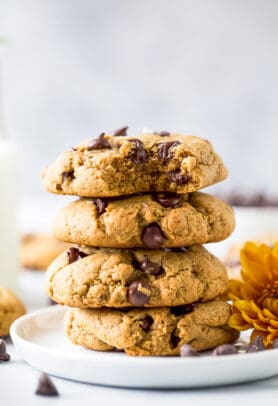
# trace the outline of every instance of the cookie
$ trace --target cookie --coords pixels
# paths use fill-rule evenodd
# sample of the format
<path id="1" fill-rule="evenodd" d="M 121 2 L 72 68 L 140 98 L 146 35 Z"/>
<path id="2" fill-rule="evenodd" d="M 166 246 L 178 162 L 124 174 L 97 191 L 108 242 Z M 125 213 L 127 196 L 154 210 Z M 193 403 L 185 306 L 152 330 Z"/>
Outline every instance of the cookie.
<path id="1" fill-rule="evenodd" d="M 46 270 L 52 261 L 68 247 L 68 244 L 59 241 L 50 235 L 36 234 L 25 234 L 21 239 L 20 262 L 23 268 L 27 269 L 36 270 Z"/>
<path id="2" fill-rule="evenodd" d="M 228 327 L 227 323 L 231 314 L 230 307 L 226 302 L 218 301 L 213 301 L 190 306 L 154 308 L 123 311 L 112 309 L 70 309 L 67 314 L 65 320 L 66 331 L 69 338 L 73 343 L 94 350 L 103 351 L 120 350 L 124 351 L 129 355 L 159 356 L 164 355 L 178 355 L 183 344 L 189 344 L 194 349 L 200 351 L 210 349 L 225 343 L 230 343 L 238 338 L 238 332 Z"/>
<path id="3" fill-rule="evenodd" d="M 11 291 L 7 289 L 0 287 L 0 336 L 5 336 L 9 334 L 10 327 L 14 320 L 15 320 L 26 312 L 25 307 L 18 297 Z"/>
<path id="4" fill-rule="evenodd" d="M 235 226 L 234 213 L 232 208 L 220 200 L 207 194 L 196 192 L 196 193 L 179 195 L 175 194 L 140 195 L 118 199 L 81 199 L 71 203 L 60 211 L 54 223 L 54 233 L 58 239 L 73 243 L 103 247 L 125 248 L 142 247 L 151 248 L 188 246 L 196 244 L 201 244 L 223 240 L 231 234 Z"/>
<path id="5" fill-rule="evenodd" d="M 61 154 L 52 165 L 43 171 L 43 183 L 47 191 L 60 194 L 76 195 L 86 197 L 106 197 L 126 195 L 152 191 L 157 192 L 172 192 L 183 193 L 192 192 L 225 179 L 227 175 L 227 171 L 220 158 L 214 151 L 209 141 L 193 136 L 186 136 L 174 133 L 170 134 L 165 132 L 158 134 L 144 134 L 133 136 L 113 136 L 102 133 L 98 138 L 87 141 Z"/>
<path id="6" fill-rule="evenodd" d="M 186 249 L 181 249 L 174 251 L 132 249 L 134 250 L 104 249 L 81 247 L 80 249 L 72 248 L 60 255 L 49 267 L 46 276 L 46 283 L 48 294 L 55 302 L 73 307 L 89 308 L 112 307 L 120 308 L 133 306 L 142 307 L 176 306 L 201 301 L 201 302 L 211 300 L 224 293 L 228 287 L 228 281 L 225 266 L 202 246 L 193 246 Z"/>

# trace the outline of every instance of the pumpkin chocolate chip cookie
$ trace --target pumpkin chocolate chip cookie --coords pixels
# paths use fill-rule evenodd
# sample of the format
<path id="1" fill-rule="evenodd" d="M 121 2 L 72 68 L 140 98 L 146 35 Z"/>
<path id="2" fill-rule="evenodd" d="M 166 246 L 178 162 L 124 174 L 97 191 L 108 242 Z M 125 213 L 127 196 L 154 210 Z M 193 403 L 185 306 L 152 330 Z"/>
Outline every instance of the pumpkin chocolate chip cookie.
<path id="1" fill-rule="evenodd" d="M 122 248 L 142 247 L 149 248 L 176 247 L 220 241 L 226 238 L 232 233 L 235 223 L 233 209 L 222 201 L 205 193 L 195 192 L 196 193 L 179 195 L 175 194 L 148 194 L 123 198 L 111 199 L 81 199 L 71 203 L 60 211 L 54 223 L 54 232 L 57 238 L 68 242 L 92 246 Z"/>
<path id="2" fill-rule="evenodd" d="M 11 291 L 7 289 L 0 287 L 0 336 L 5 336 L 9 334 L 10 327 L 14 320 L 15 320 L 26 312 L 25 307 L 18 297 Z"/>
<path id="3" fill-rule="evenodd" d="M 172 192 L 183 193 L 192 192 L 225 179 L 227 175 L 227 171 L 220 158 L 214 151 L 210 143 L 206 140 L 193 136 L 188 136 L 172 133 L 160 133 L 142 134 L 134 136 L 124 136 L 125 131 L 119 131 L 115 135 L 110 135 L 103 133 L 97 138 L 89 140 L 61 154 L 52 165 L 43 171 L 43 182 L 47 191 L 60 194 L 76 195 L 84 197 L 106 197 L 126 195 L 152 191 L 157 192 Z"/>
<path id="4" fill-rule="evenodd" d="M 65 321 L 67 335 L 72 342 L 90 349 L 101 351 L 121 350 L 130 355 L 156 356 L 165 355 L 178 355 L 183 344 L 189 344 L 194 349 L 199 351 L 210 349 L 225 343 L 230 343 L 238 338 L 238 332 L 228 327 L 227 323 L 231 314 L 229 305 L 221 300 L 203 303 L 176 307 L 168 307 L 145 309 L 136 309 L 120 311 L 115 309 L 69 309 Z"/>
<path id="5" fill-rule="evenodd" d="M 118 308 L 135 306 L 136 307 L 144 307 L 176 306 L 200 301 L 202 302 L 214 299 L 225 292 L 228 287 L 227 271 L 222 263 L 201 246 L 192 246 L 186 249 L 164 250 L 150 250 L 136 249 L 128 250 L 81 247 L 77 248 L 71 248 L 59 256 L 49 267 L 46 276 L 46 282 L 48 294 L 55 302 L 73 307 L 89 308 L 112 307 Z"/>

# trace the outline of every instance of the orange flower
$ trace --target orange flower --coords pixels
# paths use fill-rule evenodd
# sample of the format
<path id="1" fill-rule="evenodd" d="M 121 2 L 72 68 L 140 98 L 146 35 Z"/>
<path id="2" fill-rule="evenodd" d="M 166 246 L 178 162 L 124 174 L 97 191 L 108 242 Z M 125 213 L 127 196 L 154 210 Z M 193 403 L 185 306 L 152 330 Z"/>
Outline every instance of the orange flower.
<path id="1" fill-rule="evenodd" d="M 264 344 L 269 347 L 278 336 L 278 241 L 273 248 L 263 244 L 259 245 L 251 242 L 247 242 L 241 251 L 240 257 L 242 268 L 241 273 L 242 281 L 236 280 L 231 280 L 230 285 L 229 298 L 233 301 L 232 310 L 233 313 L 229 321 L 230 326 L 240 331 L 254 328 L 251 339 L 258 335 L 262 335 L 264 339 Z"/>

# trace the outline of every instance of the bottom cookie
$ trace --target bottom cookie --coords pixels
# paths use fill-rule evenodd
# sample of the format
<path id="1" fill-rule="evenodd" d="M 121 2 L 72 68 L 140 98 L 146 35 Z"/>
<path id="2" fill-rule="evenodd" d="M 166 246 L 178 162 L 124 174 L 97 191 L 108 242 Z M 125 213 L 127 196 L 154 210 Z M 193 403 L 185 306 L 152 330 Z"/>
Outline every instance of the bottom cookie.
<path id="1" fill-rule="evenodd" d="M 69 309 L 66 315 L 65 324 L 68 337 L 74 343 L 93 350 L 104 351 L 121 350 L 130 355 L 160 356 L 165 355 L 178 355 L 182 344 L 189 344 L 194 349 L 200 351 L 210 349 L 222 344 L 230 343 L 238 338 L 238 332 L 227 326 L 228 321 L 231 314 L 230 307 L 225 301 L 213 301 L 191 305 L 187 305 L 169 308 L 167 307 L 129 310 L 101 309 Z"/>

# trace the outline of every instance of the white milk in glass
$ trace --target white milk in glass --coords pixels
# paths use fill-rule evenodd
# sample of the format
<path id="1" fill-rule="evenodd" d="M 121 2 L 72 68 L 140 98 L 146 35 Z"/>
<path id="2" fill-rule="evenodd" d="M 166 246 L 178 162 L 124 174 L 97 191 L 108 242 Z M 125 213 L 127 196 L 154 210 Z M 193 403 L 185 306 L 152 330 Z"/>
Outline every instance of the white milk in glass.
<path id="1" fill-rule="evenodd" d="M 15 146 L 11 141 L 7 140 L 0 134 L 0 286 L 4 286 L 12 289 L 16 289 L 16 281 L 18 265 L 18 239 L 16 227 L 16 167 Z"/>

